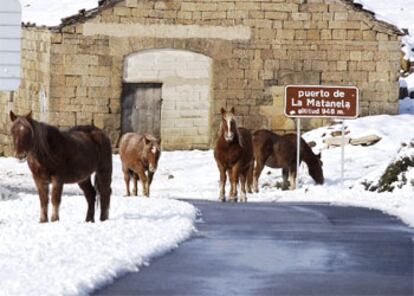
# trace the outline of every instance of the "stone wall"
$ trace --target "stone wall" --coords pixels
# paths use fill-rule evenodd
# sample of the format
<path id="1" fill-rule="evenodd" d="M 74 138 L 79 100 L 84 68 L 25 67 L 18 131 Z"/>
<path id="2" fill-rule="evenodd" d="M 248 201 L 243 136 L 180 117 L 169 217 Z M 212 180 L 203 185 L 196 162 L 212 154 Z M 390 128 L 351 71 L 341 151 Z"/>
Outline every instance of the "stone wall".
<path id="1" fill-rule="evenodd" d="M 12 153 L 10 144 L 11 140 L 9 134 L 10 122 L 8 113 L 11 109 L 18 114 L 23 114 L 32 110 L 35 118 L 43 120 L 47 120 L 47 102 L 50 91 L 50 81 L 51 77 L 50 72 L 51 42 L 51 32 L 45 28 L 27 27 L 22 30 L 21 72 L 22 78 L 20 86 L 18 90 L 14 92 L 0 92 L 0 152 L 9 155 Z"/>
<path id="2" fill-rule="evenodd" d="M 48 114 L 50 122 L 65 126 L 76 124 L 92 123 L 107 130 L 115 143 L 118 138 L 120 129 L 120 101 L 125 57 L 147 49 L 169 49 L 189 51 L 211 58 L 212 64 L 210 99 L 210 139 L 214 139 L 219 120 L 220 108 L 234 106 L 238 115 L 239 125 L 253 129 L 268 127 L 278 131 L 288 131 L 294 129 L 294 124 L 282 114 L 282 88 L 287 84 L 311 84 L 356 85 L 361 89 L 360 111 L 362 115 L 387 113 L 394 114 L 398 111 L 398 83 L 400 51 L 400 38 L 391 27 L 375 20 L 371 14 L 358 10 L 344 0 L 253 0 L 249 1 L 205 0 L 126 0 L 74 19 L 69 19 L 61 29 L 52 31 L 51 42 L 51 83 Z M 303 125 L 308 128 L 321 124 L 321 120 L 308 120 Z M 184 144 L 181 148 L 190 148 Z"/>

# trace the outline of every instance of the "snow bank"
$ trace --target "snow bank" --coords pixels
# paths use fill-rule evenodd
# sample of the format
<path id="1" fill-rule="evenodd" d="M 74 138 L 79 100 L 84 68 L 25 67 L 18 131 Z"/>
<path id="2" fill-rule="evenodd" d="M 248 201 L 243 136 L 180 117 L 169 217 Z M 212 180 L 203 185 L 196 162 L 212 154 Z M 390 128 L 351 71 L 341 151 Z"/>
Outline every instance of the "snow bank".
<path id="1" fill-rule="evenodd" d="M 87 224 L 83 222 L 86 214 L 86 202 L 83 196 L 63 196 L 61 211 L 61 221 L 57 223 L 41 224 L 37 223 L 39 214 L 39 203 L 36 194 L 20 194 L 20 199 L 0 202 L 0 288 L 2 295 L 85 295 L 105 284 L 111 283 L 113 279 L 129 271 L 138 271 L 140 266 L 148 264 L 150 259 L 163 254 L 175 248 L 192 234 L 196 211 L 190 204 L 173 200 L 125 198 L 120 196 L 114 196 L 111 202 L 110 220 L 103 223 Z"/>

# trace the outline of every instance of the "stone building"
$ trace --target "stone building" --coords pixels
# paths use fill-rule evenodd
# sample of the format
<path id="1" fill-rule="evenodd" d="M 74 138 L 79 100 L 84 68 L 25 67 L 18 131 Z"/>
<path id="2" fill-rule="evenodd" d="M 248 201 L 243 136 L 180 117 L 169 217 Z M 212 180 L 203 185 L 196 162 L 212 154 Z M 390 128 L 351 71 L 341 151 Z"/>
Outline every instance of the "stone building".
<path id="1" fill-rule="evenodd" d="M 18 114 L 33 110 L 36 118 L 64 127 L 80 124 L 93 124 L 106 130 L 115 144 L 121 132 L 132 130 L 144 131 L 149 130 L 161 135 L 165 149 L 209 148 L 215 138 L 221 107 L 235 106 L 240 125 L 253 129 L 265 127 L 282 132 L 294 129 L 294 122 L 283 116 L 283 89 L 286 84 L 313 84 L 356 85 L 361 89 L 360 115 L 394 113 L 398 110 L 398 78 L 400 66 L 400 31 L 392 25 L 376 20 L 373 13 L 364 10 L 349 0 L 109 0 L 103 0 L 98 7 L 64 19 L 58 27 L 42 27 L 26 24 L 23 29 L 22 52 L 22 84 L 16 93 L 0 93 L 1 116 L 0 147 L 6 154 L 10 152 L 7 110 L 13 108 Z M 321 120 L 306 120 L 305 129 L 321 124 Z"/>

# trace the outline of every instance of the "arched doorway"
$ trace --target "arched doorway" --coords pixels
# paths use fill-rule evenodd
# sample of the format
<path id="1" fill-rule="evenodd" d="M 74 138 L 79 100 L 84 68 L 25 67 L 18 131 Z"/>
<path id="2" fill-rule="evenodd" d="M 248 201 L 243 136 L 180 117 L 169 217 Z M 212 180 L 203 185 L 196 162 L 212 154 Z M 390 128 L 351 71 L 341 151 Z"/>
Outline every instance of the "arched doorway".
<path id="1" fill-rule="evenodd" d="M 210 148 L 210 108 L 212 60 L 207 56 L 189 51 L 169 49 L 150 49 L 128 55 L 124 61 L 122 108 L 122 131 L 151 132 L 155 134 L 160 134 L 164 149 L 179 149 Z"/>

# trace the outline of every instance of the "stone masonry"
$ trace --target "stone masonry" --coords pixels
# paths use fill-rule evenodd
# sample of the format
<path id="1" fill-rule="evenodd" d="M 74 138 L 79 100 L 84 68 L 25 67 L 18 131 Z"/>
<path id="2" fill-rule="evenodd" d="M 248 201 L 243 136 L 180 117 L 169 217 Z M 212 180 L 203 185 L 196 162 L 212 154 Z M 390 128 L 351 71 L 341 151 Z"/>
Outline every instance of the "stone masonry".
<path id="1" fill-rule="evenodd" d="M 212 144 L 216 134 L 221 107 L 236 107 L 239 125 L 252 129 L 266 127 L 281 132 L 294 130 L 294 123 L 283 116 L 283 87 L 288 84 L 357 85 L 361 91 L 360 115 L 395 114 L 398 109 L 398 78 L 400 66 L 400 32 L 392 26 L 376 20 L 371 13 L 361 10 L 348 0 L 170 0 L 103 0 L 99 8 L 65 19 L 60 27 L 51 28 L 25 27 L 23 39 L 23 79 L 20 89 L 12 95 L 0 92 L 0 102 L 4 111 L 0 117 L 3 128 L 0 132 L 0 147 L 6 154 L 10 152 L 6 111 L 12 107 L 18 114 L 34 109 L 35 117 L 63 127 L 79 124 L 93 124 L 106 130 L 115 144 L 120 132 L 120 99 L 123 81 L 163 80 L 163 98 L 167 100 L 162 111 L 162 128 L 183 128 L 182 132 L 162 145 L 167 149 L 205 148 L 207 143 Z M 185 71 L 167 83 L 167 77 L 161 73 L 165 64 L 174 63 L 173 55 L 178 53 L 184 56 L 176 65 L 177 71 Z M 192 71 L 200 61 L 200 73 L 190 77 L 186 74 L 184 64 Z M 307 120 L 305 129 L 322 124 L 321 120 Z M 134 71 L 128 72 L 130 63 L 135 65 Z M 188 131 L 197 125 L 197 134 Z M 149 62 L 140 65 L 140 57 Z M 150 74 L 154 67 L 159 72 Z M 189 137 L 182 142 L 184 133 Z M 199 57 L 192 61 L 185 59 Z"/>

